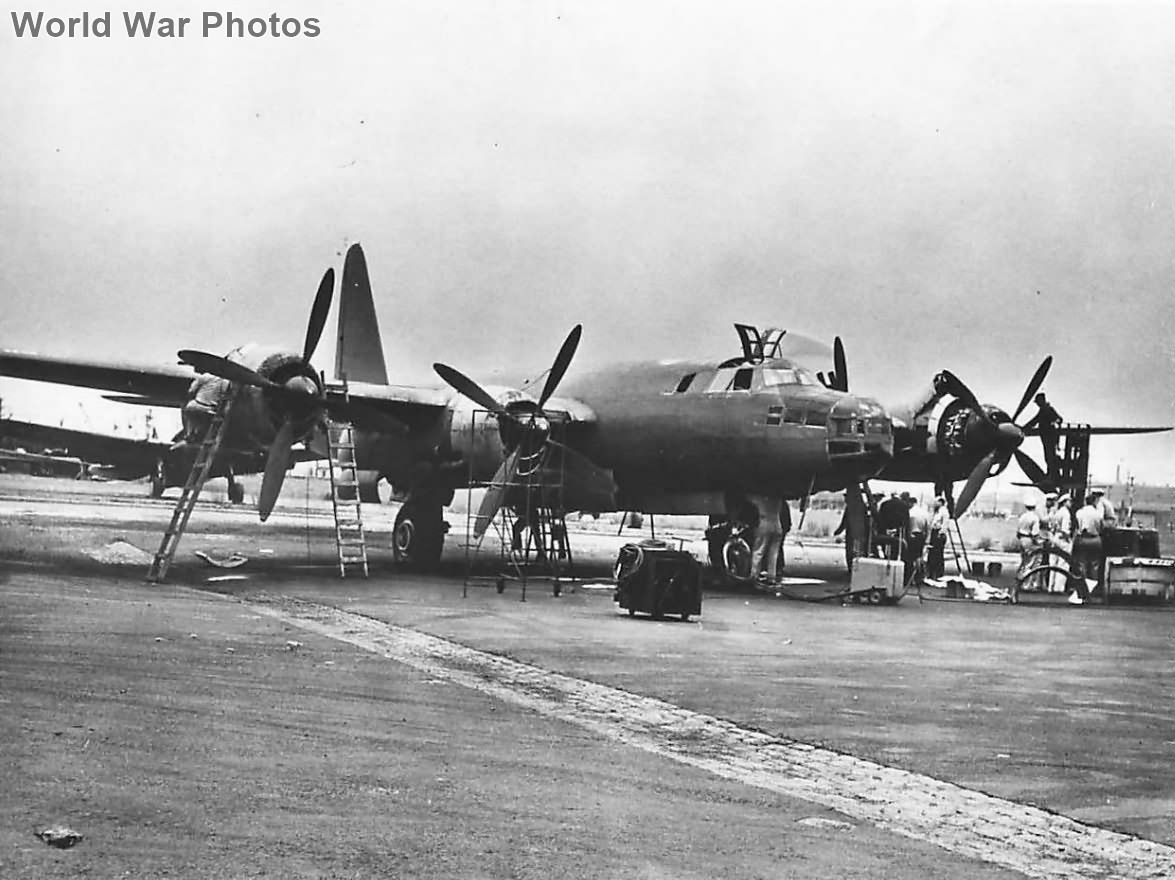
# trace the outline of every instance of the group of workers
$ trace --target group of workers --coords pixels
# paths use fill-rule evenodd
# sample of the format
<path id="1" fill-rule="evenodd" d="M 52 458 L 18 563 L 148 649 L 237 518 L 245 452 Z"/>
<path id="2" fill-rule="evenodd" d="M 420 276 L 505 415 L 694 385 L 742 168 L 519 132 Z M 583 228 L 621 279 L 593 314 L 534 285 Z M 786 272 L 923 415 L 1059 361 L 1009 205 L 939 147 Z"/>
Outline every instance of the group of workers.
<path id="1" fill-rule="evenodd" d="M 1049 565 L 1048 552 L 1055 549 L 1071 556 L 1070 570 L 1074 588 L 1069 600 L 1076 605 L 1089 597 L 1090 584 L 1101 585 L 1105 555 L 1102 539 L 1103 531 L 1118 524 L 1115 509 L 1102 488 L 1094 488 L 1084 497 L 1084 505 L 1074 513 L 1070 494 L 1046 493 L 1044 512 L 1038 512 L 1035 501 L 1027 501 L 1017 524 L 1017 538 L 1020 544 L 1021 558 L 1018 580 L 1025 588 L 1061 593 L 1069 589 L 1069 578 L 1060 571 L 1040 570 L 1030 576 L 1031 571 Z M 1017 599 L 1017 590 L 1013 591 L 1013 602 Z"/>
<path id="2" fill-rule="evenodd" d="M 928 511 L 919 501 L 906 492 L 892 493 L 887 499 L 877 492 L 873 497 L 876 512 L 874 522 L 876 537 L 874 543 L 876 550 L 885 558 L 902 560 L 904 569 L 904 581 L 908 583 L 921 572 L 925 553 L 925 575 L 930 578 L 941 578 L 945 572 L 945 548 L 948 540 L 949 512 L 945 497 L 939 496 L 935 498 L 932 509 Z"/>

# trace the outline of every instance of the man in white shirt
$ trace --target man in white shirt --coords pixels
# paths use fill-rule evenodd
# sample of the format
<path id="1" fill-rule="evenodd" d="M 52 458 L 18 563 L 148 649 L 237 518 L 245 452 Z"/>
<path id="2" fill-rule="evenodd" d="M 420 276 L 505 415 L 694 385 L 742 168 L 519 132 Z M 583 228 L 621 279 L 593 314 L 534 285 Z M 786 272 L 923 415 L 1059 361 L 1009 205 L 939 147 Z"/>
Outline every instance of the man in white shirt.
<path id="1" fill-rule="evenodd" d="M 1041 545 L 1042 540 L 1040 519 L 1036 512 L 1036 502 L 1031 500 L 1024 503 L 1025 510 L 1018 520 L 1017 527 L 1017 536 L 1021 552 L 1021 561 L 1016 584 L 1012 591 L 1012 603 L 1018 602 L 1018 593 L 1020 588 L 1029 589 L 1040 589 L 1039 576 L 1035 575 L 1030 580 L 1023 580 L 1030 569 L 1041 560 L 1037 550 Z"/>
<path id="2" fill-rule="evenodd" d="M 907 554 L 904 560 L 904 579 L 908 584 L 916 568 L 921 562 L 929 530 L 930 517 L 928 511 L 914 498 L 907 493 L 903 493 L 903 499 L 909 507 L 908 526 Z"/>
<path id="3" fill-rule="evenodd" d="M 1048 525 L 1049 546 L 1070 556 L 1072 552 L 1072 515 L 1070 507 L 1070 497 L 1067 493 L 1057 499 L 1056 505 L 1051 514 Z M 1049 579 L 1049 593 L 1064 593 L 1067 588 L 1067 578 L 1059 572 L 1050 572 Z M 1063 568 L 1063 561 L 1055 558 L 1051 561 Z"/>
<path id="4" fill-rule="evenodd" d="M 933 509 L 930 516 L 929 528 L 928 577 L 935 579 L 941 579 L 945 573 L 944 551 L 948 535 L 949 515 L 944 496 L 935 497 Z"/>
<path id="5" fill-rule="evenodd" d="M 1073 573 L 1078 579 L 1078 588 L 1082 598 L 1086 598 L 1090 582 L 1095 586 L 1100 584 L 1104 559 L 1103 554 L 1102 533 L 1104 520 L 1103 512 L 1097 502 L 1098 496 L 1091 492 L 1086 498 L 1086 504 L 1076 513 L 1076 530 L 1073 546 Z"/>
<path id="6" fill-rule="evenodd" d="M 1094 505 L 1101 513 L 1103 521 L 1103 528 L 1117 525 L 1117 518 L 1114 504 L 1106 497 L 1106 490 L 1103 488 L 1092 488 L 1089 493 L 1095 497 Z"/>

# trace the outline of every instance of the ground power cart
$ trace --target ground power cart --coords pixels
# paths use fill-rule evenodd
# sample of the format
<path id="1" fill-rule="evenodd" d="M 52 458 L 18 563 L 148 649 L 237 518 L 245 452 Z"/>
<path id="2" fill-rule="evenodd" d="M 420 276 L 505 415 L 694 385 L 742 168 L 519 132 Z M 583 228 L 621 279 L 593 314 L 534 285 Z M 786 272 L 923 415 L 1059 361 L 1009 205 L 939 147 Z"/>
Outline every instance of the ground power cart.
<path id="1" fill-rule="evenodd" d="M 658 620 L 668 615 L 678 616 L 684 621 L 701 612 L 702 592 L 702 566 L 690 553 L 668 547 L 660 542 L 644 542 L 622 546 L 614 570 L 616 585 L 614 600 L 631 615 L 640 612 Z"/>

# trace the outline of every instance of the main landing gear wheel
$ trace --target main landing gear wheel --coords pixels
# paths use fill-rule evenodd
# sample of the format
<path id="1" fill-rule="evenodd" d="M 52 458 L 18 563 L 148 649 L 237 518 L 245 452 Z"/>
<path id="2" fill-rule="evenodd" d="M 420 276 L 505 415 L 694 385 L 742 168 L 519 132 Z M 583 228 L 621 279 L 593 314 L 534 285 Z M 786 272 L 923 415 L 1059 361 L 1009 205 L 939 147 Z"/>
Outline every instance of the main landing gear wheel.
<path id="1" fill-rule="evenodd" d="M 244 500 L 244 488 L 242 484 L 230 479 L 228 484 L 227 495 L 228 499 L 231 504 L 241 504 Z"/>
<path id="2" fill-rule="evenodd" d="M 419 568 L 436 566 L 440 561 L 446 527 L 439 507 L 426 507 L 405 503 L 397 514 L 393 532 L 393 551 L 395 561 L 400 564 Z"/>

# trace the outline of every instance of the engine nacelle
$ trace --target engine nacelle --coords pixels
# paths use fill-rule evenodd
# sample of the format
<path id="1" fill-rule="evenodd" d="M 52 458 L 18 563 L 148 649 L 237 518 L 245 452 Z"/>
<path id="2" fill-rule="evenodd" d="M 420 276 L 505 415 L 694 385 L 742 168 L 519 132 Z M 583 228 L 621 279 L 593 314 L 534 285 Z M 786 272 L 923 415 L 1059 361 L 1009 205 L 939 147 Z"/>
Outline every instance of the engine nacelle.
<path id="1" fill-rule="evenodd" d="M 489 413 L 462 395 L 453 400 L 448 435 L 449 454 L 462 462 L 464 472 L 468 474 L 471 463 L 473 479 L 477 481 L 487 481 L 491 479 L 506 456 L 498 418 L 494 413 Z"/>

